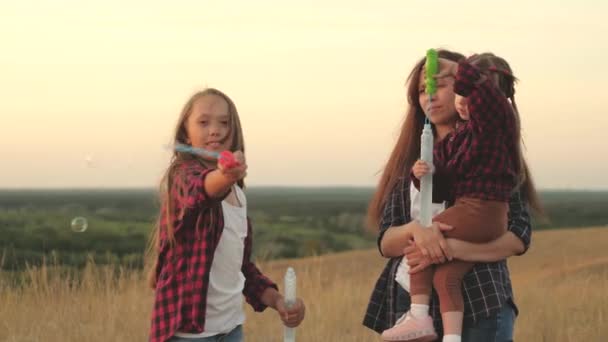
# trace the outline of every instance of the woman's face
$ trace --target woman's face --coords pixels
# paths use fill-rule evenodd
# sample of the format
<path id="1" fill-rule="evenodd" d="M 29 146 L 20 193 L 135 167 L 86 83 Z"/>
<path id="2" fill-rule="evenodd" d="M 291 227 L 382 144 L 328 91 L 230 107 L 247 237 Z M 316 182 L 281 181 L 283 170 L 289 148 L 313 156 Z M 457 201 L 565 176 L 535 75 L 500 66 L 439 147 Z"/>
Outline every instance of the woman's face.
<path id="1" fill-rule="evenodd" d="M 429 95 L 425 92 L 424 69 L 420 72 L 418 90 L 419 98 L 419 102 L 424 112 L 433 124 L 437 126 L 446 125 L 454 125 L 458 118 L 458 115 L 455 106 L 455 94 L 453 89 L 454 83 L 454 79 L 452 76 L 448 76 L 438 79 L 437 80 L 437 91 L 430 99 Z"/>

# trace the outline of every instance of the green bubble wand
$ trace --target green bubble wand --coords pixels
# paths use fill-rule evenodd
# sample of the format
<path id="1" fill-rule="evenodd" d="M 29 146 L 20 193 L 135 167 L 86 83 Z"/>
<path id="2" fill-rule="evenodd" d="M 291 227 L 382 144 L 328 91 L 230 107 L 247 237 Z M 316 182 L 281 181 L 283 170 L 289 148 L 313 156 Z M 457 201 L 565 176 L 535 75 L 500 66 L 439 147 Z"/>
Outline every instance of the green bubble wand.
<path id="1" fill-rule="evenodd" d="M 421 138 L 421 149 L 420 158 L 428 164 L 433 170 L 433 151 L 434 139 L 430 120 L 429 119 L 432 100 L 432 96 L 436 94 L 437 88 L 437 81 L 435 77 L 439 71 L 438 52 L 433 49 L 429 49 L 426 54 L 425 71 L 425 91 L 429 97 L 429 115 L 426 116 Z M 433 177 L 432 172 L 429 172 L 420 179 L 420 192 L 421 204 L 419 221 L 423 226 L 427 227 L 431 225 L 432 217 L 432 207 Z"/>

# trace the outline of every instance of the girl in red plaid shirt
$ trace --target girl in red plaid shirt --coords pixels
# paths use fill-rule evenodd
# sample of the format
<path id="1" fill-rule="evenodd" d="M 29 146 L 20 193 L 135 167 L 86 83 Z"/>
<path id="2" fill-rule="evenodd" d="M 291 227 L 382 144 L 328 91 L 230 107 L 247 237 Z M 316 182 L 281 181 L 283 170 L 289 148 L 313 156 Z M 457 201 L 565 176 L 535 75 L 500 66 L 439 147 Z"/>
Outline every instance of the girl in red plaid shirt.
<path id="1" fill-rule="evenodd" d="M 213 152 L 233 151 L 234 163 L 218 163 L 218 159 L 175 151 L 161 184 L 161 213 L 151 244 L 156 262 L 150 273 L 149 284 L 156 292 L 150 334 L 150 342 L 177 341 L 242 341 L 242 325 L 245 319 L 242 300 L 243 296 L 255 311 L 262 311 L 268 306 L 276 310 L 285 325 L 291 327 L 299 325 L 304 317 L 305 307 L 300 298 L 289 310 L 275 284 L 261 273 L 250 260 L 252 248 L 252 227 L 246 212 L 247 204 L 243 189 L 247 166 L 244 155 L 244 141 L 237 110 L 231 99 L 219 90 L 210 88 L 195 94 L 187 101 L 179 118 L 173 142 Z"/>
<path id="2" fill-rule="evenodd" d="M 482 243 L 492 241 L 506 232 L 507 224 L 508 201 L 513 190 L 526 179 L 520 147 L 520 134 L 518 114 L 514 99 L 514 78 L 509 64 L 503 59 L 490 53 L 485 53 L 457 63 L 446 59 L 440 59 L 442 72 L 436 78 L 454 77 L 455 105 L 462 120 L 454 131 L 434 146 L 434 166 L 429 165 L 419 159 L 412 169 L 412 179 L 418 187 L 420 178 L 429 172 L 434 172 L 435 188 L 433 202 L 454 201 L 454 205 L 435 217 L 434 221 L 446 224 L 454 228 L 444 232 L 445 236 L 471 242 Z M 409 313 L 392 328 L 383 332 L 383 339 L 391 341 L 433 341 L 437 336 L 428 313 L 428 306 L 433 288 L 437 291 L 443 320 L 444 342 L 460 342 L 464 307 L 461 285 L 463 276 L 472 269 L 473 263 L 455 260 L 411 274 L 410 292 L 413 304 Z M 433 103 L 427 98 L 419 100 L 424 107 L 433 108 Z M 430 254 L 423 247 L 423 241 L 414 241 L 419 244 L 424 254 Z"/>

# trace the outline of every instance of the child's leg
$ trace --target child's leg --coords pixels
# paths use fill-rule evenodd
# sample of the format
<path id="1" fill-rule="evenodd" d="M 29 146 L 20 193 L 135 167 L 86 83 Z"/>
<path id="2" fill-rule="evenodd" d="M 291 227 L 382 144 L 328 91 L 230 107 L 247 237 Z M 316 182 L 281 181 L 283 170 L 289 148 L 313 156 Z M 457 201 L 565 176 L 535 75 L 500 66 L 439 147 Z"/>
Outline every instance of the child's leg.
<path id="1" fill-rule="evenodd" d="M 398 267 L 396 277 L 395 279 L 400 286 L 410 292 L 410 297 L 411 303 L 410 310 L 411 314 L 415 317 L 422 318 L 428 316 L 429 312 L 430 292 L 428 293 L 418 294 L 414 295 L 411 291 L 412 291 L 411 283 L 412 275 L 407 274 L 410 268 L 402 266 L 408 262 L 406 255 L 401 259 L 401 265 Z M 428 279 L 429 284 L 428 288 L 430 289 L 432 278 Z M 430 273 L 431 278 L 433 273 Z"/>
<path id="2" fill-rule="evenodd" d="M 437 337 L 433 324 L 433 321 L 429 314 L 429 306 L 433 274 L 432 269 L 423 272 L 425 279 L 417 279 L 428 282 L 428 286 L 424 286 L 420 283 L 416 283 L 415 275 L 410 275 L 409 284 L 411 303 L 409 311 L 399 318 L 393 327 L 384 331 L 382 337 L 384 341 L 403 341 L 422 342 L 435 341 Z M 407 262 L 406 257 L 401 260 L 402 263 Z M 415 295 L 412 291 L 418 291 Z"/>
<path id="3" fill-rule="evenodd" d="M 430 301 L 430 296 L 432 292 L 432 287 L 434 270 L 433 267 L 429 267 L 424 270 L 410 275 L 410 293 L 413 304 L 424 304 L 428 305 Z"/>
<path id="4" fill-rule="evenodd" d="M 506 203 L 500 202 L 484 201 L 476 199 L 463 198 L 456 201 L 455 205 L 439 215 L 433 220 L 453 226 L 453 230 L 445 232 L 444 236 L 478 243 L 487 242 L 497 238 L 507 230 L 507 213 L 508 207 Z M 444 329 L 444 336 L 450 336 L 458 339 L 462 331 L 464 304 L 462 294 L 462 280 L 465 274 L 471 270 L 474 264 L 457 260 L 436 266 L 433 278 L 433 285 L 439 296 L 440 307 Z"/>
<path id="5" fill-rule="evenodd" d="M 487 201 L 469 198 L 461 198 L 456 201 L 455 205 L 449 208 L 435 217 L 433 220 L 453 226 L 453 230 L 444 232 L 444 236 L 472 242 L 486 242 L 496 238 L 506 231 L 508 204 L 503 202 Z M 428 304 L 429 302 L 432 289 L 434 269 L 430 267 L 422 271 L 411 275 L 410 292 L 412 298 L 412 302 L 418 304 Z"/>
<path id="6" fill-rule="evenodd" d="M 464 304 L 462 294 L 462 279 L 465 274 L 469 272 L 474 264 L 456 260 L 454 261 L 440 265 L 436 268 L 433 280 L 433 284 L 439 296 L 440 307 L 445 335 L 461 335 L 463 318 Z"/>
<path id="7" fill-rule="evenodd" d="M 432 289 L 432 284 L 434 271 L 434 267 L 429 267 L 422 271 L 411 275 L 410 276 L 410 285 L 411 307 L 410 311 L 413 316 L 417 318 L 423 318 L 429 316 L 429 306 Z"/>

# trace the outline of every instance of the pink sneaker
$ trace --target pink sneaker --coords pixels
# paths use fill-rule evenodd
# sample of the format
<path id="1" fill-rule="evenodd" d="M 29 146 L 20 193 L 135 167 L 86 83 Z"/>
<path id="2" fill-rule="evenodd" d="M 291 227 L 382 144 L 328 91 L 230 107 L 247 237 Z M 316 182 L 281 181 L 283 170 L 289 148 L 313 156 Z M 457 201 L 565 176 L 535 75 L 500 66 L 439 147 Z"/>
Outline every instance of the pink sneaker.
<path id="1" fill-rule="evenodd" d="M 438 338 L 434 328 L 432 318 L 428 315 L 424 318 L 416 318 L 411 315 L 409 311 L 401 317 L 392 328 L 385 330 L 382 334 L 383 341 L 397 341 L 420 342 L 429 342 L 434 341 Z"/>

